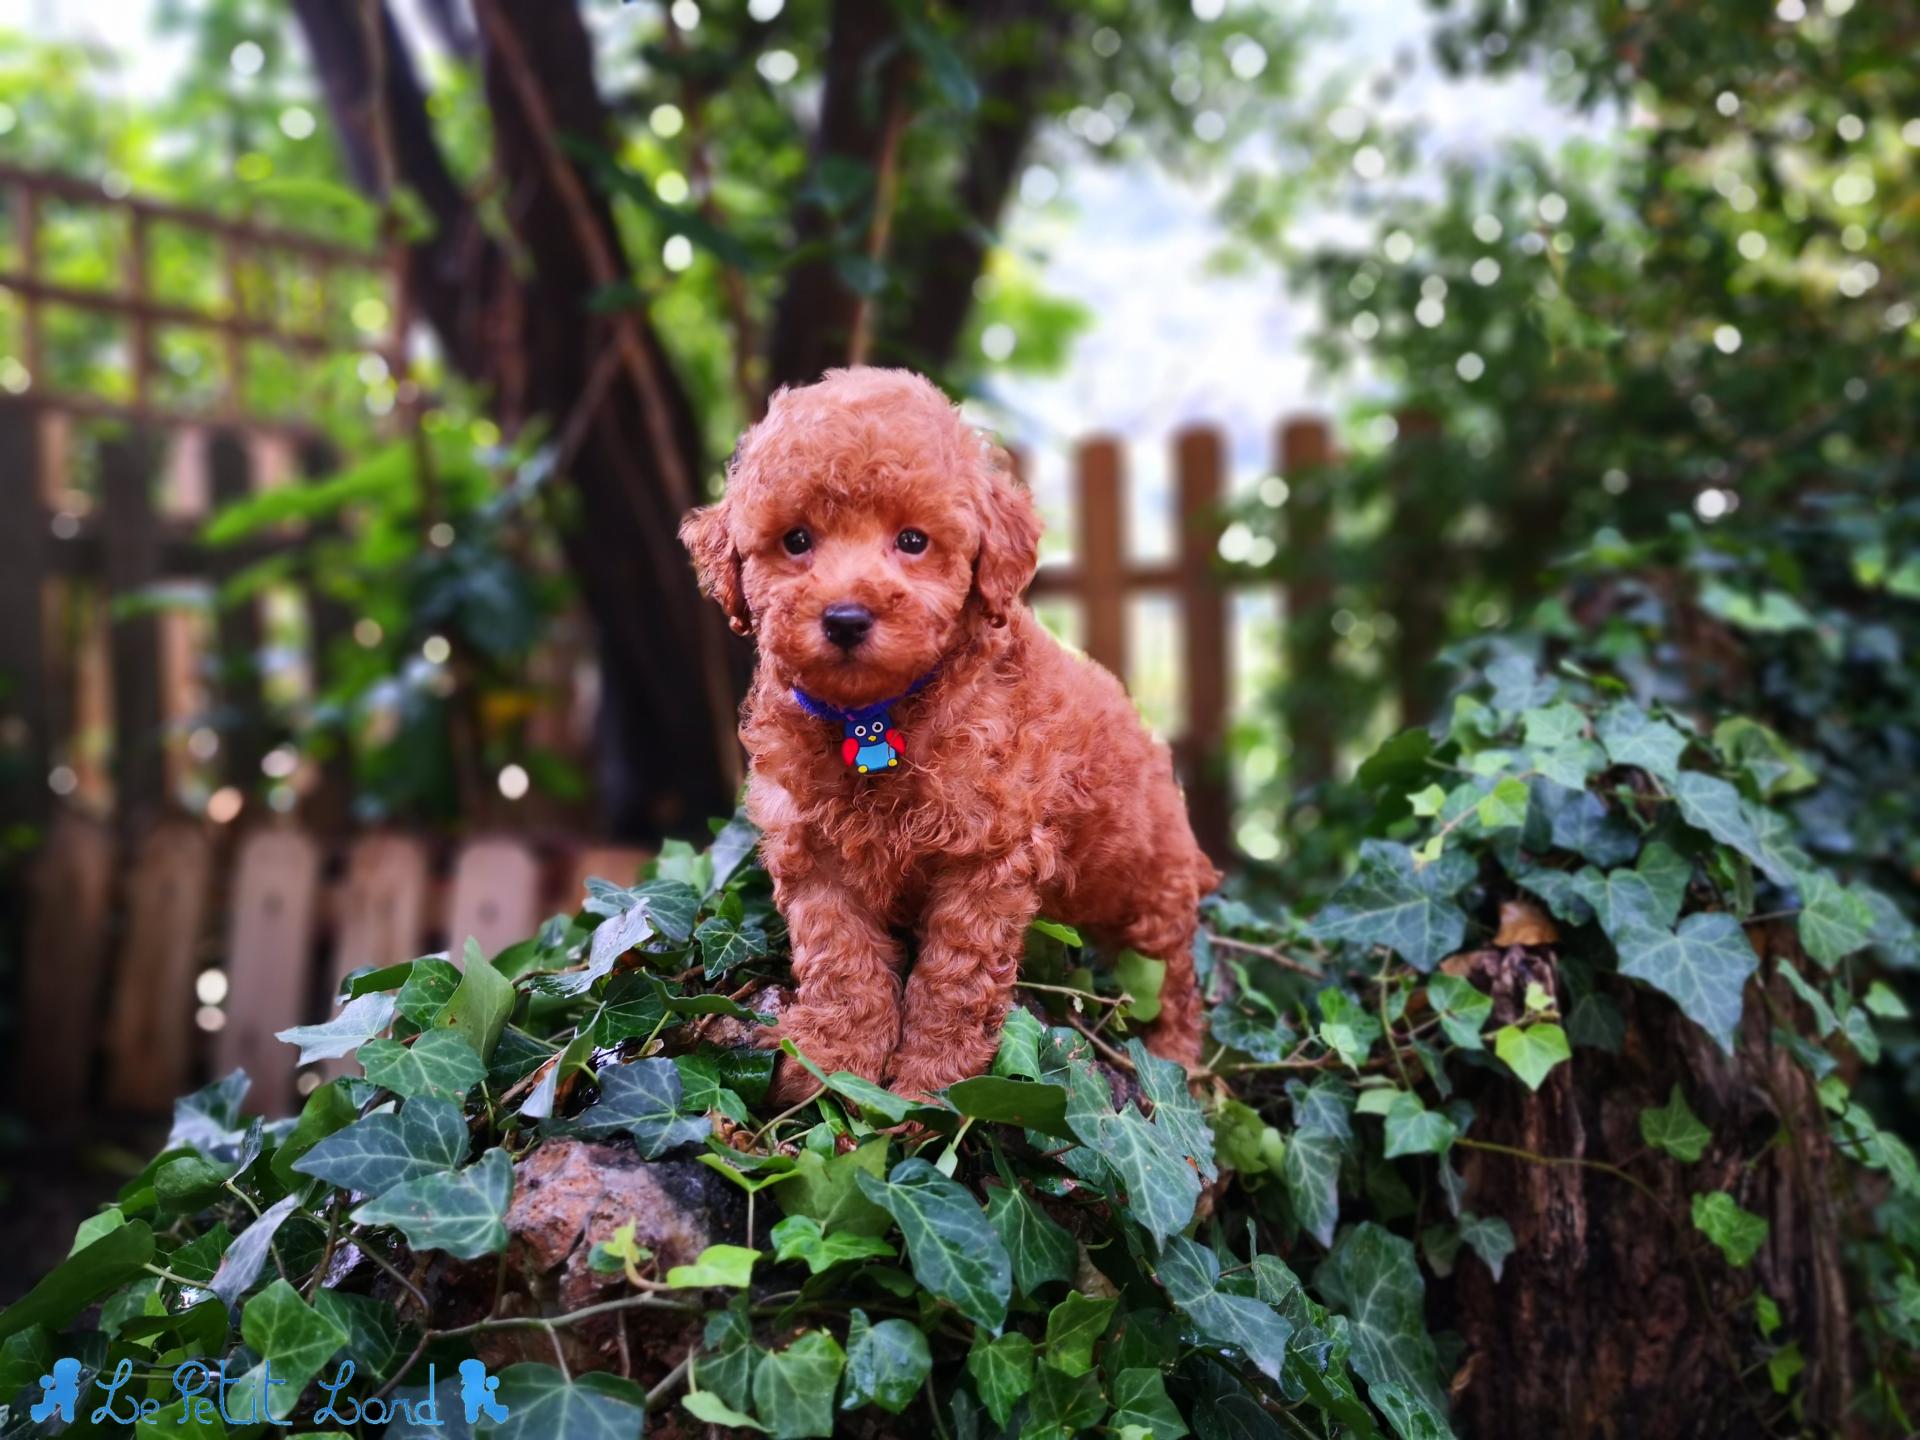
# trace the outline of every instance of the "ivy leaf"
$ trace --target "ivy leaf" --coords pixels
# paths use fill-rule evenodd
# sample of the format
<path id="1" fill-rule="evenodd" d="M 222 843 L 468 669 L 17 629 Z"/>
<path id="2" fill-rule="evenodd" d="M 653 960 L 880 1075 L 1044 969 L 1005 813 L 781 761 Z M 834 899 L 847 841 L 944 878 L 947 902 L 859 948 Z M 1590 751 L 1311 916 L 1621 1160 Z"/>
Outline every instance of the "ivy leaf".
<path id="1" fill-rule="evenodd" d="M 299 1048 L 298 1064 L 305 1065 L 318 1060 L 343 1058 L 391 1024 L 395 1011 L 395 996 L 376 991 L 350 1001 L 331 1019 L 320 1024 L 295 1027 L 275 1032 L 275 1038 Z"/>
<path id="2" fill-rule="evenodd" d="M 412 1336 L 405 1337 L 399 1315 L 391 1305 L 369 1296 L 321 1288 L 315 1291 L 312 1302 L 317 1313 L 340 1327 L 346 1334 L 345 1346 L 348 1354 L 369 1378 L 385 1380 L 410 1353 Z"/>
<path id="3" fill-rule="evenodd" d="M 1015 1406 L 1032 1388 L 1034 1365 L 1034 1346 L 1028 1337 L 1016 1331 L 991 1339 L 983 1331 L 977 1332 L 966 1361 L 967 1373 L 972 1379 L 982 1402 L 997 1426 L 1005 1426 Z"/>
<path id="4" fill-rule="evenodd" d="M 884 1174 L 889 1140 L 882 1136 L 871 1139 L 850 1152 L 829 1157 L 803 1148 L 794 1163 L 793 1179 L 781 1185 L 781 1206 L 789 1215 L 800 1214 L 817 1221 L 827 1233 L 848 1233 L 879 1237 L 892 1226 L 889 1212 L 868 1202 L 856 1181 L 862 1172 L 877 1179 Z"/>
<path id="5" fill-rule="evenodd" d="M 708 893 L 713 894 L 723 889 L 745 861 L 752 856 L 759 843 L 760 831 L 743 815 L 734 815 L 715 837 L 708 851 L 711 873 L 708 883 Z"/>
<path id="6" fill-rule="evenodd" d="M 1458 1136 L 1457 1126 L 1447 1116 L 1427 1108 L 1416 1094 L 1400 1091 L 1385 1115 L 1384 1156 L 1389 1159 L 1409 1155 L 1445 1153 Z"/>
<path id="7" fill-rule="evenodd" d="M 1023 1007 L 1016 1005 L 1009 1010 L 1003 1026 L 991 1072 L 996 1075 L 1036 1080 L 1040 1078 L 1039 1046 L 1045 1030 L 1032 1013 Z"/>
<path id="8" fill-rule="evenodd" d="M 1352 1117 L 1355 1107 L 1355 1092 L 1345 1081 L 1335 1076 L 1323 1076 L 1309 1085 L 1296 1081 L 1289 1082 L 1287 1092 L 1293 1111 L 1297 1130 L 1323 1135 L 1345 1144 L 1353 1139 Z"/>
<path id="9" fill-rule="evenodd" d="M 603 1440 L 638 1440 L 646 1424 L 646 1397 L 635 1383 L 601 1371 L 570 1378 L 546 1364 L 520 1363 L 501 1371 L 498 1398 L 509 1417 L 502 1421 L 482 1420 L 473 1433 L 481 1440 Z"/>
<path id="10" fill-rule="evenodd" d="M 754 1264 L 760 1257 L 760 1251 L 751 1248 L 722 1243 L 707 1246 L 692 1264 L 669 1268 L 665 1283 L 674 1288 L 728 1287 L 744 1289 L 750 1285 Z"/>
<path id="11" fill-rule="evenodd" d="M 1070 1374 L 1048 1361 L 1043 1361 L 1035 1367 L 1034 1384 L 1029 1403 L 1029 1418 L 1021 1433 L 1023 1440 L 1070 1440 L 1098 1423 L 1107 1409 L 1097 1376 L 1091 1373 Z"/>
<path id="12" fill-rule="evenodd" d="M 1083 1374 L 1092 1368 L 1094 1347 L 1107 1328 L 1117 1301 L 1110 1298 L 1098 1298 L 1071 1290 L 1049 1313 L 1045 1334 L 1045 1358 L 1047 1363 L 1070 1375 Z"/>
<path id="13" fill-rule="evenodd" d="M 1113 1378 L 1110 1396 L 1114 1412 L 1108 1420 L 1110 1430 L 1123 1434 L 1130 1428 L 1148 1433 L 1152 1440 L 1180 1440 L 1191 1432 L 1167 1393 L 1163 1376 L 1157 1369 L 1135 1367 L 1124 1370 Z"/>
<path id="14" fill-rule="evenodd" d="M 1657 841 L 1644 848 L 1632 869 L 1619 867 L 1605 874 L 1589 866 L 1572 878 L 1573 889 L 1592 909 L 1604 931 L 1617 942 L 1618 934 L 1636 925 L 1666 930 L 1675 924 L 1681 910 L 1692 871 L 1691 865 L 1669 846 Z"/>
<path id="15" fill-rule="evenodd" d="M 1065 1120 L 1066 1092 L 1062 1086 L 994 1075 L 984 1075 L 958 1082 L 941 1093 L 960 1115 L 1017 1126 L 1070 1142 L 1077 1138 Z"/>
<path id="16" fill-rule="evenodd" d="M 377 1197 L 403 1183 L 450 1170 L 466 1158 L 471 1144 L 465 1119 L 457 1105 L 437 1097 L 423 1096 L 407 1100 L 398 1112 L 375 1112 L 319 1142 L 291 1168 L 337 1187 Z"/>
<path id="17" fill-rule="evenodd" d="M 1778 884 L 1793 884 L 1792 874 L 1754 826 L 1736 788 L 1724 780 L 1698 772 L 1682 772 L 1671 786 L 1680 814 L 1687 823 L 1742 854 Z"/>
<path id="18" fill-rule="evenodd" d="M 632 1135 L 643 1159 L 656 1160 L 681 1145 L 696 1143 L 710 1134 L 711 1123 L 708 1116 L 680 1114 L 682 1091 L 678 1069 L 671 1059 L 654 1057 L 600 1070 L 601 1097 L 580 1113 L 576 1123 L 580 1133 L 595 1139 L 622 1132 Z"/>
<path id="19" fill-rule="evenodd" d="M 1171 1302 L 1190 1318 L 1200 1335 L 1208 1341 L 1240 1351 L 1262 1372 L 1277 1382 L 1286 1357 L 1286 1343 L 1293 1326 L 1283 1315 L 1254 1298 L 1226 1293 L 1220 1289 L 1220 1264 L 1214 1251 L 1178 1235 L 1167 1240 L 1156 1272 Z"/>
<path id="20" fill-rule="evenodd" d="M 299 1195 L 295 1193 L 286 1196 L 263 1212 L 226 1250 L 208 1284 L 208 1289 L 229 1307 L 236 1305 L 241 1297 L 258 1279 L 271 1252 L 272 1241 L 283 1224 L 298 1209 Z"/>
<path id="21" fill-rule="evenodd" d="M 1532 1091 L 1536 1091 L 1555 1066 L 1571 1058 L 1571 1051 L 1564 1031 L 1557 1023 L 1538 1023 L 1524 1028 L 1514 1025 L 1505 1026 L 1495 1034 L 1495 1053 Z"/>
<path id="22" fill-rule="evenodd" d="M 425 956 L 413 961 L 407 978 L 395 996 L 396 1012 L 422 1031 L 440 1024 L 447 1007 L 462 978 L 460 969 L 443 956 Z"/>
<path id="23" fill-rule="evenodd" d="M 1622 974 L 1645 981 L 1674 999 L 1684 1013 L 1708 1032 L 1728 1055 L 1733 1053 L 1735 1032 L 1742 1014 L 1744 985 L 1757 967 L 1757 958 L 1738 921 L 1722 912 L 1690 914 L 1672 932 L 1641 926 L 1630 926 L 1615 940 Z"/>
<path id="24" fill-rule="evenodd" d="M 1596 721 L 1596 734 L 1612 764 L 1641 768 L 1665 784 L 1672 784 L 1679 776 L 1679 762 L 1689 743 L 1680 731 L 1666 722 L 1653 719 L 1632 701 L 1624 701 L 1602 711 Z"/>
<path id="25" fill-rule="evenodd" d="M 154 1253 L 153 1233 L 146 1223 L 135 1220 L 112 1229 L 78 1250 L 49 1272 L 23 1297 L 0 1312 L 0 1340 L 38 1324 L 59 1331 L 101 1296 L 143 1274 Z"/>
<path id="26" fill-rule="evenodd" d="M 270 1167 L 283 1186 L 292 1189 L 300 1184 L 294 1177 L 294 1164 L 322 1140 L 353 1123 L 358 1116 L 358 1107 L 344 1079 L 336 1079 L 319 1086 L 304 1102 L 298 1119 L 274 1151 Z"/>
<path id="27" fill-rule="evenodd" d="M 798 1337 L 786 1349 L 763 1356 L 753 1375 L 752 1387 L 755 1413 L 764 1418 L 776 1440 L 798 1440 L 802 1437 L 831 1437 L 834 1432 L 834 1399 L 839 1378 L 847 1359 L 833 1335 L 823 1330 L 811 1330 Z"/>
<path id="28" fill-rule="evenodd" d="M 254 1410 L 249 1397 L 266 1390 L 257 1412 L 283 1425 L 295 1410 L 303 1390 L 348 1340 L 347 1331 L 333 1320 L 313 1310 L 286 1279 L 278 1279 L 245 1304 L 240 1331 L 248 1347 L 261 1356 L 276 1384 L 265 1388 L 260 1370 L 251 1371 L 234 1383 L 231 1403 L 233 1413 L 244 1415 Z"/>
<path id="29" fill-rule="evenodd" d="M 1270 1062 L 1282 1059 L 1291 1034 L 1284 1024 L 1247 1013 L 1230 1001 L 1222 1001 L 1212 1008 L 1208 1016 L 1209 1031 L 1215 1040 L 1258 1061 Z"/>
<path id="30" fill-rule="evenodd" d="M 1341 1143 L 1325 1133 L 1297 1131 L 1289 1140 L 1282 1161 L 1281 1174 L 1293 1212 L 1302 1227 L 1325 1247 L 1331 1246 L 1339 1209 L 1338 1184 L 1341 1156 Z"/>
<path id="31" fill-rule="evenodd" d="M 486 959 L 476 941 L 469 937 L 466 943 L 464 973 L 448 1003 L 440 1023 L 461 1033 L 483 1060 L 490 1056 L 514 1008 L 517 997 L 513 985 Z"/>
<path id="32" fill-rule="evenodd" d="M 751 1376 L 765 1353 L 753 1342 L 751 1322 L 747 1310 L 747 1297 L 739 1296 L 728 1307 L 710 1313 L 703 1334 L 703 1347 L 692 1370 L 693 1378 L 698 1384 L 719 1397 L 733 1410 L 743 1410 L 751 1406 Z"/>
<path id="33" fill-rule="evenodd" d="M 1848 891 L 1828 874 L 1812 872 L 1799 877 L 1802 905 L 1797 924 L 1800 939 L 1808 954 L 1829 968 L 1867 945 L 1872 937 L 1875 922 L 1872 910 L 1864 900 Z"/>
<path id="34" fill-rule="evenodd" d="M 1725 1190 L 1691 1196 L 1692 1223 L 1718 1247 L 1729 1264 L 1737 1268 L 1747 1266 L 1767 1238 L 1769 1226 L 1765 1219 L 1745 1210 Z"/>
<path id="35" fill-rule="evenodd" d="M 985 1216 L 1009 1254 L 1016 1284 L 1022 1293 L 1030 1295 L 1050 1281 L 1071 1281 L 1077 1258 L 1077 1245 L 1072 1235 L 1050 1217 L 1017 1185 L 988 1186 Z"/>
<path id="36" fill-rule="evenodd" d="M 780 1262 L 802 1261 L 815 1276 L 844 1261 L 871 1258 L 891 1258 L 896 1254 L 892 1245 L 881 1239 L 848 1232 L 825 1233 L 818 1221 L 807 1215 L 788 1215 L 771 1229 L 770 1237 L 776 1248 L 776 1260 Z"/>
<path id="37" fill-rule="evenodd" d="M 1475 1252 L 1487 1266 L 1496 1283 L 1501 1280 L 1505 1261 L 1515 1250 L 1515 1241 L 1508 1222 L 1496 1217 L 1480 1217 L 1468 1212 L 1462 1212 L 1458 1221 L 1459 1238 Z"/>
<path id="38" fill-rule="evenodd" d="M 1171 1149 L 1196 1168 L 1203 1179 L 1211 1181 L 1219 1174 L 1214 1160 L 1212 1131 L 1188 1087 L 1188 1073 L 1179 1063 L 1151 1053 L 1138 1038 L 1128 1041 L 1127 1052 L 1133 1064 L 1143 1095 L 1151 1103 L 1154 1128 L 1164 1135 Z"/>
<path id="39" fill-rule="evenodd" d="M 435 1096 L 462 1102 L 473 1087 L 485 1079 L 487 1068 L 464 1036 L 452 1030 L 439 1029 L 422 1032 L 411 1043 L 382 1039 L 369 1041 L 359 1050 L 359 1059 L 369 1081 L 404 1097 Z"/>
<path id="40" fill-rule="evenodd" d="M 1433 975 L 1427 982 L 1426 989 L 1429 1004 L 1440 1021 L 1442 1030 L 1455 1045 L 1468 1050 L 1484 1049 L 1481 1032 L 1493 1008 L 1493 998 L 1464 979 L 1442 973 Z"/>
<path id="41" fill-rule="evenodd" d="M 505 1151 L 496 1147 L 487 1151 L 478 1162 L 464 1170 L 429 1175 L 403 1183 L 354 1210 L 352 1218 L 356 1223 L 392 1225 L 402 1230 L 413 1250 L 441 1250 L 456 1259 L 470 1260 L 499 1251 L 509 1238 L 504 1221 L 513 1188 L 513 1169 Z"/>
<path id="42" fill-rule="evenodd" d="M 1316 1271 L 1315 1281 L 1326 1303 L 1345 1314 L 1350 1322 L 1353 1367 L 1373 1386 L 1388 1383 L 1400 1385 L 1441 1415 L 1446 1413 L 1445 1391 L 1440 1380 L 1438 1358 L 1425 1324 L 1423 1283 L 1412 1243 L 1368 1220 L 1351 1228 Z"/>
<path id="43" fill-rule="evenodd" d="M 1083 1143 L 1111 1167 L 1127 1196 L 1129 1217 L 1149 1232 L 1158 1243 L 1190 1222 L 1202 1187 L 1197 1170 L 1184 1154 L 1176 1153 L 1162 1133 L 1132 1106 L 1118 1112 L 1110 1111 L 1069 1119 Z"/>
<path id="44" fill-rule="evenodd" d="M 1572 704 L 1563 701 L 1540 708 L 1528 710 L 1522 717 L 1524 742 L 1529 749 L 1537 750 L 1557 748 L 1582 738 L 1586 723 L 1585 714 Z"/>
<path id="45" fill-rule="evenodd" d="M 1534 663 L 1521 655 L 1505 655 L 1487 666 L 1485 674 L 1493 689 L 1492 701 L 1496 710 L 1506 715 L 1515 715 L 1550 703 L 1558 691 L 1558 683 L 1549 677 L 1541 677 Z"/>
<path id="46" fill-rule="evenodd" d="M 1712 1133 L 1691 1110 L 1680 1085 L 1675 1083 L 1666 1107 L 1648 1107 L 1639 1113 L 1639 1128 L 1645 1142 L 1686 1163 L 1697 1162 L 1711 1142 Z"/>
<path id="47" fill-rule="evenodd" d="M 1164 985 L 1166 966 L 1164 961 L 1151 958 L 1126 948 L 1113 963 L 1113 973 L 1122 990 L 1130 999 L 1122 1018 L 1143 1023 L 1157 1019 L 1161 1012 L 1161 995 Z"/>
<path id="48" fill-rule="evenodd" d="M 770 942 L 763 927 L 753 921 L 736 921 L 715 915 L 699 925 L 694 935 L 703 956 L 705 978 L 710 981 L 719 979 L 741 965 L 764 956 L 769 952 Z"/>
<path id="49" fill-rule="evenodd" d="M 1382 1036 L 1381 1022 L 1344 991 L 1330 988 L 1320 992 L 1316 998 L 1322 1017 L 1318 1030 L 1319 1036 L 1351 1068 L 1357 1070 L 1365 1061 L 1374 1043 Z"/>
<path id="50" fill-rule="evenodd" d="M 167 1142 L 168 1149 L 190 1147 L 216 1158 L 239 1144 L 244 1127 L 240 1122 L 240 1108 L 250 1087 L 250 1080 L 242 1070 L 236 1071 L 174 1102 L 173 1122 Z"/>
<path id="51" fill-rule="evenodd" d="M 1633 829 L 1589 789 L 1568 787 L 1546 778 L 1534 781 L 1533 799 L 1547 826 L 1550 846 L 1579 855 L 1606 869 L 1630 861 L 1639 849 L 1639 840 Z"/>
<path id="52" fill-rule="evenodd" d="M 1465 933 L 1466 917 L 1452 897 L 1474 877 L 1474 861 L 1462 851 L 1449 852 L 1427 866 L 1418 866 L 1408 847 L 1371 838 L 1362 843 L 1358 867 L 1306 929 L 1316 939 L 1390 948 L 1417 969 L 1429 972 L 1440 959 L 1457 949 Z"/>
<path id="53" fill-rule="evenodd" d="M 701 898 L 693 887 L 681 881 L 658 879 L 636 886 L 632 893 L 646 903 L 653 928 L 661 938 L 675 946 L 684 946 L 692 940 L 696 918 L 701 907 Z"/>
<path id="54" fill-rule="evenodd" d="M 851 1310 L 846 1357 L 846 1385 L 840 1408 L 847 1411 L 871 1404 L 891 1414 L 900 1414 L 913 1401 L 931 1373 L 932 1361 L 926 1334 L 906 1319 L 888 1318 L 871 1325 L 863 1309 Z"/>
<path id="55" fill-rule="evenodd" d="M 680 1401 L 684 1409 L 706 1424 L 735 1429 L 748 1429 L 765 1434 L 768 1427 L 751 1417 L 730 1407 L 713 1391 L 689 1391 Z"/>
<path id="56" fill-rule="evenodd" d="M 1523 781 L 1511 775 L 1499 780 L 1475 805 L 1476 818 L 1481 829 L 1488 832 L 1519 827 L 1525 823 L 1530 793 Z"/>
<path id="57" fill-rule="evenodd" d="M 1004 1325 L 1013 1282 L 1009 1254 L 971 1194 L 924 1159 L 913 1157 L 900 1161 L 884 1183 L 861 1171 L 855 1177 L 866 1199 L 891 1214 L 903 1233 L 915 1278 L 927 1291 L 951 1304 L 977 1323 L 996 1332 Z"/>

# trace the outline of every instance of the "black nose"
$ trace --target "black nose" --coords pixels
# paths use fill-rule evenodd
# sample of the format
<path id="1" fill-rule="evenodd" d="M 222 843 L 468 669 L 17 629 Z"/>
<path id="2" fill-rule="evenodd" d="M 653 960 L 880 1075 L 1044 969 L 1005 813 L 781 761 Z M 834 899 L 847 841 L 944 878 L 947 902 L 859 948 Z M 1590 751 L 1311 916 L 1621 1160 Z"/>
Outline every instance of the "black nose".
<path id="1" fill-rule="evenodd" d="M 844 650 L 851 650 L 862 642 L 873 626 L 874 618 L 866 608 L 855 603 L 841 602 L 827 606 L 822 614 L 822 628 L 829 642 Z"/>

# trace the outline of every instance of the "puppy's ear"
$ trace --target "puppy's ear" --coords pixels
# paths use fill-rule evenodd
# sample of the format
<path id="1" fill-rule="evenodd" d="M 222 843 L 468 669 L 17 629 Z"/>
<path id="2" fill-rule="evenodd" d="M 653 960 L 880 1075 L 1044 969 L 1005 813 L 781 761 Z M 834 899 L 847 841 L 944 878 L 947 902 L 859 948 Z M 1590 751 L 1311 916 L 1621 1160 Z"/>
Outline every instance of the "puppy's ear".
<path id="1" fill-rule="evenodd" d="M 679 531 L 680 538 L 692 556 L 700 589 L 722 607 L 736 633 L 744 635 L 751 630 L 751 617 L 745 600 L 741 558 L 731 539 L 725 501 L 692 510 L 682 521 Z"/>
<path id="2" fill-rule="evenodd" d="M 1004 626 L 1036 573 L 1041 523 L 1029 491 L 1013 474 L 1005 455 L 996 451 L 983 467 L 980 508 L 982 528 L 980 546 L 975 562 L 974 584 L 986 616 L 994 626 Z"/>

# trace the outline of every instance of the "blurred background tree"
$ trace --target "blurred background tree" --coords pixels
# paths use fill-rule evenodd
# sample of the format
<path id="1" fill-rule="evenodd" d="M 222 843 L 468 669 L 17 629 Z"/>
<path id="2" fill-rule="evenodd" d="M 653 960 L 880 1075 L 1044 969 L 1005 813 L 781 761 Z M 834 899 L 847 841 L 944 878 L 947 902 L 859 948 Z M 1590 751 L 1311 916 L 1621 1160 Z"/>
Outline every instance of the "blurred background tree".
<path id="1" fill-rule="evenodd" d="M 1332 498 L 1336 542 L 1322 551 L 1278 545 L 1272 569 L 1328 585 L 1326 604 L 1291 616 L 1293 656 L 1327 654 L 1325 671 L 1290 674 L 1279 702 L 1289 735 L 1329 733 L 1314 714 L 1345 716 L 1345 733 L 1375 736 L 1436 717 L 1446 643 L 1505 632 L 1582 649 L 1620 608 L 1591 601 L 1598 575 L 1637 570 L 1654 589 L 1639 617 L 1662 632 L 1640 679 L 1661 697 L 1763 710 L 1840 780 L 1821 792 L 1827 842 L 1853 844 L 1908 886 L 1919 854 L 1903 787 L 1886 782 L 1912 756 L 1915 714 L 1898 666 L 1911 638 L 1912 607 L 1885 603 L 1914 593 L 1916 224 L 1920 224 L 1920 80 L 1911 64 L 1915 17 L 1895 9 L 1784 0 L 1769 11 L 1598 3 L 1441 6 L 1436 52 L 1456 75 L 1545 71 L 1560 103 L 1606 121 L 1611 137 L 1550 152 L 1532 144 L 1436 174 L 1418 136 L 1389 121 L 1391 93 L 1336 97 L 1323 114 L 1322 180 L 1366 226 L 1367 244 L 1291 245 L 1283 224 L 1299 183 L 1243 179 L 1224 202 L 1229 222 L 1323 307 L 1316 354 L 1330 369 L 1363 376 L 1368 398 L 1352 414 L 1353 458 L 1302 481 Z M 1314 804 L 1295 808 L 1271 854 L 1313 874 L 1337 864 L 1349 841 Z M 1268 808 L 1283 814 L 1291 790 L 1327 779 L 1325 752 L 1281 772 Z M 1283 541 L 1288 510 L 1254 504 L 1242 518 Z M 1565 561 L 1585 580 L 1586 604 L 1567 604 Z"/>

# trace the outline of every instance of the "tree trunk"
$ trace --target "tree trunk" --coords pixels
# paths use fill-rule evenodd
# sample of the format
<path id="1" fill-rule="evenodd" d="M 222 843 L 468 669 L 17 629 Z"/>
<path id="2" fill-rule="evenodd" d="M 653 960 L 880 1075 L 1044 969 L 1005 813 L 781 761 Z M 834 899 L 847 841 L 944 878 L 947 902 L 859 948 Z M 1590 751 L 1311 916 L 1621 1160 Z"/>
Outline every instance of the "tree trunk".
<path id="1" fill-rule="evenodd" d="M 739 770 L 732 711 L 745 647 L 728 647 L 716 612 L 701 600 L 675 532 L 704 468 L 697 422 L 690 403 L 642 315 L 600 316 L 590 306 L 620 252 L 608 204 L 557 147 L 562 134 L 597 140 L 607 131 L 587 36 L 574 5 L 482 0 L 482 33 L 503 42 L 485 46 L 485 76 L 506 218 L 524 263 L 513 265 L 480 225 L 433 143 L 421 92 L 390 16 L 370 31 L 359 5 L 296 0 L 296 8 L 340 129 L 347 161 L 360 185 L 379 196 L 399 182 L 421 195 L 435 228 L 410 248 L 410 290 L 458 372 L 488 388 L 507 423 L 542 416 L 562 435 L 572 422 L 578 438 L 566 470 L 582 502 L 562 541 L 598 635 L 602 677 L 596 794 L 613 836 L 647 844 L 668 833 L 700 834 L 706 817 L 731 811 Z M 621 324 L 632 326 L 652 384 L 644 389 L 635 364 L 621 364 L 604 386 L 588 380 L 600 358 L 619 344 Z"/>
<path id="2" fill-rule="evenodd" d="M 1538 1440 L 1545 1435 L 1597 1440 L 1698 1440 L 1765 1435 L 1783 1416 L 1785 1401 L 1768 1404 L 1763 1350 L 1797 1340 L 1804 1360 L 1804 1420 L 1838 1427 L 1851 1399 L 1846 1298 L 1840 1260 L 1838 1168 L 1812 1081 L 1771 1035 L 1769 1008 L 1750 995 L 1738 1053 L 1729 1060 L 1664 997 L 1613 979 L 1604 987 L 1626 1018 L 1624 1041 L 1617 1056 L 1584 1045 L 1531 1096 L 1502 1075 L 1469 1095 L 1479 1111 L 1469 1139 L 1570 1163 L 1549 1163 L 1486 1149 L 1457 1152 L 1467 1184 L 1466 1210 L 1509 1222 L 1517 1245 L 1500 1280 L 1463 1249 L 1452 1280 L 1435 1285 L 1430 1319 L 1466 1341 L 1454 1418 L 1473 1440 Z M 1691 1196 L 1720 1190 L 1770 1223 L 1769 1235 L 1749 1267 L 1734 1269 L 1691 1221 Z M 1639 1130 L 1640 1111 L 1665 1105 L 1676 1083 L 1714 1139 L 1691 1166 L 1647 1146 Z M 1525 991 L 1524 951 L 1479 951 L 1473 969 L 1501 990 Z M 1753 1306 L 1761 1289 L 1781 1308 L 1783 1326 L 1763 1348 Z M 1791 927 L 1778 925 L 1758 937 L 1771 955 L 1793 951 Z M 1766 998 L 1785 1014 L 1796 1006 L 1791 991 L 1775 976 Z"/>

